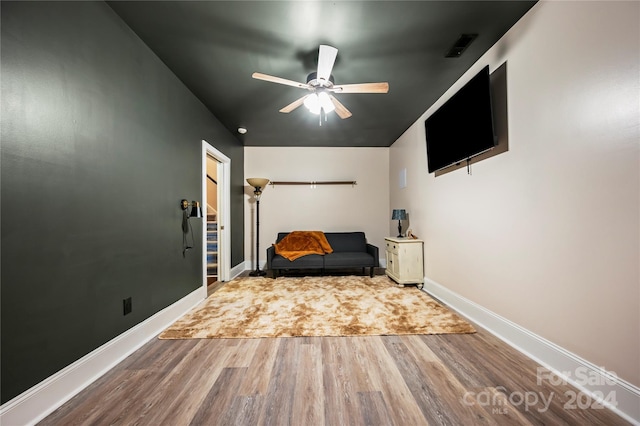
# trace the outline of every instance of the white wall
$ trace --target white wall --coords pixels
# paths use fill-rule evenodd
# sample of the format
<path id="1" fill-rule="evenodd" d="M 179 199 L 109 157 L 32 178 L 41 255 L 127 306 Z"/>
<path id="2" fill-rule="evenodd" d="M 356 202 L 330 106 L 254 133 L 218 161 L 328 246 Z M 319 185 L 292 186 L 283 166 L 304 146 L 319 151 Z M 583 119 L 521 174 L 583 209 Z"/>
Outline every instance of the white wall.
<path id="1" fill-rule="evenodd" d="M 390 185 L 395 186 L 400 169 L 408 168 L 408 188 L 390 193 L 391 204 L 405 207 L 410 213 L 413 232 L 425 239 L 425 269 L 428 278 L 635 384 L 640 386 L 640 311 L 639 108 L 640 2 L 540 2 L 515 26 L 390 148 Z M 509 151 L 474 165 L 470 177 L 464 169 L 437 177 L 427 173 L 424 120 L 455 91 L 487 63 L 492 71 L 507 60 Z"/>
<path id="2" fill-rule="evenodd" d="M 377 246 L 380 251 L 380 256 L 384 258 L 384 241 L 391 215 L 389 208 L 389 148 L 334 148 L 306 147 L 245 147 L 244 168 L 245 177 L 264 177 L 274 181 L 356 181 L 358 185 L 337 185 L 317 186 L 313 189 L 308 186 L 269 186 L 263 193 L 260 204 L 260 261 L 266 261 L 266 248 L 274 243 L 278 232 L 299 230 L 344 231 L 364 231 L 368 242 Z M 245 259 L 250 260 L 253 269 L 255 246 L 254 234 L 255 228 L 255 206 L 251 187 L 245 186 L 246 197 L 245 212 Z"/>

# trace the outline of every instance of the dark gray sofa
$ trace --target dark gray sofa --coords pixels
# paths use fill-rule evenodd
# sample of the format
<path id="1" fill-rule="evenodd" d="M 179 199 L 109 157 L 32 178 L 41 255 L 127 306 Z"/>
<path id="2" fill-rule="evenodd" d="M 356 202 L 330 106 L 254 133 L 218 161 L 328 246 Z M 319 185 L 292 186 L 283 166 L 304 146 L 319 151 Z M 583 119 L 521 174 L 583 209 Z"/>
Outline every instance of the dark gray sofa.
<path id="1" fill-rule="evenodd" d="M 275 253 L 275 248 L 272 246 L 267 249 L 267 269 L 272 270 L 275 279 L 282 270 L 299 270 L 318 269 L 323 273 L 327 270 L 336 269 L 362 268 L 364 274 L 366 267 L 370 268 L 370 277 L 374 276 L 374 268 L 379 266 L 378 247 L 367 243 L 364 232 L 326 232 L 325 235 L 334 252 L 323 255 L 314 254 L 307 255 L 291 261 Z M 281 241 L 289 232 L 278 233 L 276 243 Z"/>

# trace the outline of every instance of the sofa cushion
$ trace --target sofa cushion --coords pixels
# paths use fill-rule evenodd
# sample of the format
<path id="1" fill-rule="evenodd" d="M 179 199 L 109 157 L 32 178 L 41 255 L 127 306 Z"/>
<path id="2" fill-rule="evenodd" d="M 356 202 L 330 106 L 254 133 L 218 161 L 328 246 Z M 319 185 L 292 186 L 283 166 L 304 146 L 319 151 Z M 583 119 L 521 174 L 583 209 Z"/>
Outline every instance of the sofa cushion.
<path id="1" fill-rule="evenodd" d="M 287 259 L 280 255 L 275 255 L 271 262 L 271 269 L 293 269 L 302 268 L 300 269 L 309 268 L 323 268 L 324 264 L 324 255 L 310 254 L 299 258 L 293 261 Z"/>
<path id="2" fill-rule="evenodd" d="M 372 255 L 365 252 L 341 252 L 337 253 L 333 253 L 324 255 L 324 268 L 370 267 L 377 265 L 376 264 Z"/>
<path id="3" fill-rule="evenodd" d="M 366 245 L 366 240 L 364 232 L 348 232 L 332 233 L 324 233 L 334 252 L 362 252 L 367 253 Z"/>

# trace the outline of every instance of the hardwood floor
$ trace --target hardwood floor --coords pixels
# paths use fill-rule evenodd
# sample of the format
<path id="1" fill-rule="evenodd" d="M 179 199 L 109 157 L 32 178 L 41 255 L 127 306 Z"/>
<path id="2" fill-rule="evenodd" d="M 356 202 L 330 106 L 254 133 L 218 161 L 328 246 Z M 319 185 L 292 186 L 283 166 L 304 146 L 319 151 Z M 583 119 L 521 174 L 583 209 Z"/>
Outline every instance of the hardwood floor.
<path id="1" fill-rule="evenodd" d="M 479 333 L 463 335 L 437 335 L 186 340 L 152 340 L 71 400 L 42 421 L 41 425 L 318 425 L 557 425 L 622 425 L 628 423 L 607 409 L 580 409 L 571 407 L 575 389 L 567 385 L 552 386 L 547 379 L 538 384 L 538 365 L 476 325 Z"/>

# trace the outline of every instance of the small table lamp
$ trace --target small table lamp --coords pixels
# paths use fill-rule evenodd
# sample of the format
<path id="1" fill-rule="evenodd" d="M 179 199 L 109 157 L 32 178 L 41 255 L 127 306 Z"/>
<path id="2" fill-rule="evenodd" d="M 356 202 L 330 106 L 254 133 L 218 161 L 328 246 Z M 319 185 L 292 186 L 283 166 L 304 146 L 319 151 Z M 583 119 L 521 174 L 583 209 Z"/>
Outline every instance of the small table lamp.
<path id="1" fill-rule="evenodd" d="M 392 220 L 398 220 L 398 233 L 399 233 L 398 237 L 403 237 L 402 232 L 402 225 L 401 221 L 407 219 L 406 210 L 404 209 L 393 209 L 392 216 Z"/>

